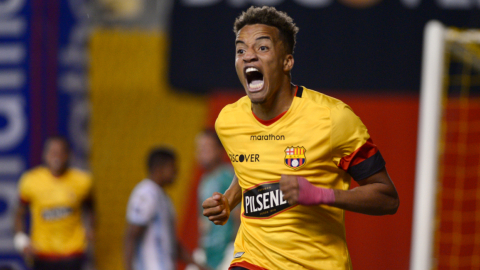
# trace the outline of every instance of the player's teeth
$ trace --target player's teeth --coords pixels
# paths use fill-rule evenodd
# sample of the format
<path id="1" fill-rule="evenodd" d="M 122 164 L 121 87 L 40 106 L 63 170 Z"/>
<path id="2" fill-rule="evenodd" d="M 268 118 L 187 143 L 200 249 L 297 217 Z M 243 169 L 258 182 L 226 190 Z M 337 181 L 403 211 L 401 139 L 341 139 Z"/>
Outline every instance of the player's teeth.
<path id="1" fill-rule="evenodd" d="M 262 81 L 255 81 L 249 84 L 250 89 L 254 90 L 258 90 L 262 88 L 264 84 L 264 82 Z"/>
<path id="2" fill-rule="evenodd" d="M 256 68 L 251 67 L 246 69 L 246 73 L 255 72 L 253 71 L 258 71 L 258 69 Z"/>

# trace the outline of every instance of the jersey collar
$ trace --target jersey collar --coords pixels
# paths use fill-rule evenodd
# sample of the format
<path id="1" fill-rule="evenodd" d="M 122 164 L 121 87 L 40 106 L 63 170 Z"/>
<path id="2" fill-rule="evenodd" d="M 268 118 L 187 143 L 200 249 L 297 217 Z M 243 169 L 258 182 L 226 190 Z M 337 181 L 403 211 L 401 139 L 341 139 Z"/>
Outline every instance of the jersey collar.
<path id="1" fill-rule="evenodd" d="M 281 113 L 272 119 L 268 120 L 263 120 L 256 116 L 254 112 L 252 110 L 252 113 L 256 120 L 260 122 L 262 124 L 266 126 L 269 126 L 273 124 L 285 115 L 288 111 L 288 110 Z M 297 84 L 296 88 L 295 97 L 301 97 L 303 93 L 303 87 L 299 87 Z M 293 106 L 293 102 L 292 100 L 292 104 Z"/>

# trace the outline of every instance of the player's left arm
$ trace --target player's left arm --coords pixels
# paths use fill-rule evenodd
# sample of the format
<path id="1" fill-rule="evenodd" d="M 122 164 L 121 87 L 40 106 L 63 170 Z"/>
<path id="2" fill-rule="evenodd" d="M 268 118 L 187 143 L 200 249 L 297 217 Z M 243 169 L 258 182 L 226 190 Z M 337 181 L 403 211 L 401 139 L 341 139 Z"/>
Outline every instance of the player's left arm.
<path id="1" fill-rule="evenodd" d="M 94 241 L 95 218 L 94 198 L 91 190 L 89 194 L 86 198 L 85 198 L 82 204 L 83 216 L 86 222 L 85 222 L 87 226 L 86 230 L 87 234 L 87 239 L 90 241 Z"/>
<path id="2" fill-rule="evenodd" d="M 331 189 L 314 186 L 308 180 L 301 177 L 282 175 L 280 183 L 280 187 L 286 200 L 291 204 L 298 203 L 304 205 L 317 205 L 324 204 L 355 212 L 372 215 L 394 214 L 397 210 L 399 205 L 399 199 L 396 189 L 385 168 L 385 162 L 377 147 L 371 139 L 366 127 L 347 105 L 340 103 L 332 109 L 331 148 L 332 160 L 338 167 L 352 176 L 359 185 L 359 187 L 349 190 Z"/>
<path id="3" fill-rule="evenodd" d="M 399 206 L 399 197 L 395 187 L 387 172 L 386 168 L 362 180 L 356 181 L 360 186 L 349 190 L 342 190 L 334 189 L 335 201 L 331 205 L 345 210 L 372 215 L 378 215 L 395 214 Z"/>
<path id="4" fill-rule="evenodd" d="M 313 205 L 319 205 L 324 204 L 359 213 L 373 215 L 378 215 L 395 214 L 399 206 L 399 198 L 396 189 L 385 168 L 378 172 L 362 180 L 357 181 L 360 186 L 350 190 L 344 190 L 323 188 L 314 186 L 307 180 L 303 178 L 291 175 L 282 175 L 280 182 L 280 188 L 285 198 L 290 204 Z"/>

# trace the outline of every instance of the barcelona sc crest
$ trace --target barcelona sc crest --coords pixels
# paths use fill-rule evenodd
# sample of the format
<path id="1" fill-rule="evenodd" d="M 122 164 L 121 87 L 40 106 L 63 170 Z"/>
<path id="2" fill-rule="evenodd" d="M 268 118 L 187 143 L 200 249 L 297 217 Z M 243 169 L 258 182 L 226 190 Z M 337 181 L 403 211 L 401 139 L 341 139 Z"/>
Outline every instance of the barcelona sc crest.
<path id="1" fill-rule="evenodd" d="M 291 146 L 293 147 L 287 147 L 285 150 L 285 165 L 295 170 L 296 170 L 302 167 L 306 162 L 306 158 L 305 154 L 306 150 L 303 146 L 301 147 L 295 147 Z"/>

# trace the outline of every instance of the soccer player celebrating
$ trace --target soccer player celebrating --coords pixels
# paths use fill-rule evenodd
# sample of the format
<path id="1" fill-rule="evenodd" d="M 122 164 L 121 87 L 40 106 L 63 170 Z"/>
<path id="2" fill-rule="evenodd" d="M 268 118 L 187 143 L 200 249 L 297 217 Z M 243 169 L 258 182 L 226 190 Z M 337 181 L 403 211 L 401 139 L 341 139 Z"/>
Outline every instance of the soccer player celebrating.
<path id="1" fill-rule="evenodd" d="M 236 51 L 235 67 L 239 78 L 248 95 L 223 109 L 216 122 L 216 130 L 233 164 L 236 175 L 225 194 L 215 193 L 203 203 L 204 215 L 217 225 L 225 224 L 232 209 L 241 202 L 241 226 L 236 237 L 234 257 L 230 269 L 352 269 L 346 242 L 344 223 L 344 210 L 373 215 L 395 214 L 399 204 L 397 192 L 385 168 L 385 162 L 362 122 L 347 105 L 339 100 L 291 83 L 291 73 L 294 63 L 293 52 L 298 29 L 288 15 L 271 7 L 251 7 L 237 18 L 234 24 Z M 349 190 L 351 177 L 357 182 L 359 187 Z"/>

